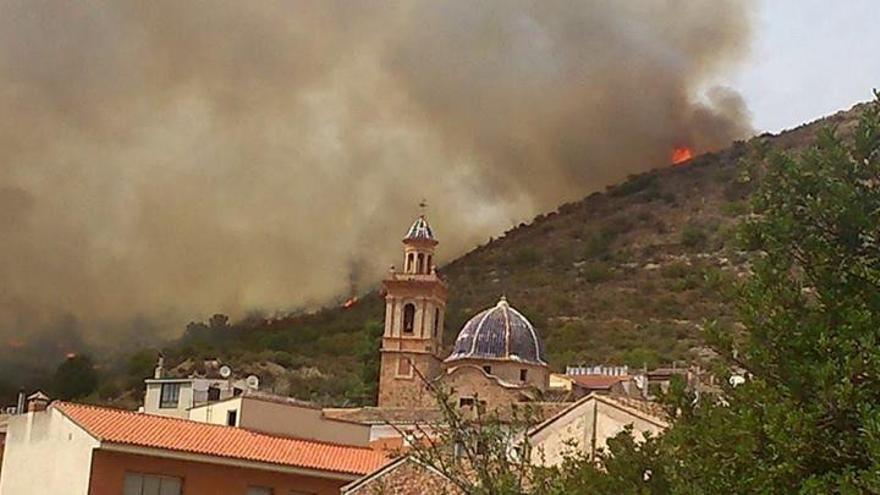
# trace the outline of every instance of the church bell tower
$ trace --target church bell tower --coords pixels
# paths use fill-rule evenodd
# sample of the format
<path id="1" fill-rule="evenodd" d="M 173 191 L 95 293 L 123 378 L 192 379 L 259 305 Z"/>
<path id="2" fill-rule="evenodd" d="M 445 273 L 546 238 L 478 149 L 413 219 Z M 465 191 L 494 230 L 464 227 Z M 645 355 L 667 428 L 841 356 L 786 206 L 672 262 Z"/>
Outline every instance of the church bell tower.
<path id="1" fill-rule="evenodd" d="M 378 406 L 385 408 L 402 408 L 429 407 L 434 405 L 434 399 L 426 388 L 425 380 L 431 381 L 441 373 L 440 352 L 447 295 L 447 287 L 437 274 L 434 265 L 434 248 L 438 244 L 424 214 L 413 223 L 403 240 L 404 259 L 401 272 L 393 268 L 383 283 L 386 303 L 384 332 L 382 340 Z"/>

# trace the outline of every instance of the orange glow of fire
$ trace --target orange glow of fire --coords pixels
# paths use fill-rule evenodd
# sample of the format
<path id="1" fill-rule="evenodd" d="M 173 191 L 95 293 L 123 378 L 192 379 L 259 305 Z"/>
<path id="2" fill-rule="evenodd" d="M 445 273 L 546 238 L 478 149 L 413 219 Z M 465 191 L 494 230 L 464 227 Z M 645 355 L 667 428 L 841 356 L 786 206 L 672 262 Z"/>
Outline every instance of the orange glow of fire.
<path id="1" fill-rule="evenodd" d="M 73 352 L 69 352 L 66 354 L 66 358 L 69 359 L 75 358 L 77 355 L 77 354 Z"/>
<path id="2" fill-rule="evenodd" d="M 358 302 L 358 298 L 356 296 L 347 300 L 342 306 L 343 308 L 347 309 L 352 307 Z"/>
<path id="3" fill-rule="evenodd" d="M 686 146 L 677 146 L 673 151 L 671 156 L 671 160 L 673 165 L 677 165 L 687 161 L 693 158 L 693 153 L 692 149 Z"/>

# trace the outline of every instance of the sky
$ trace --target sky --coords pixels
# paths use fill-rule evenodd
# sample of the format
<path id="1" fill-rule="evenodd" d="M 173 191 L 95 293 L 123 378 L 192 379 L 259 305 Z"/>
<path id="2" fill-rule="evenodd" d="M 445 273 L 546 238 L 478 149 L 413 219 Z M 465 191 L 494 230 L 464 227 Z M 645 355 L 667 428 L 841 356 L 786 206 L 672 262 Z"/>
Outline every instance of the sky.
<path id="1" fill-rule="evenodd" d="M 761 0 L 755 24 L 751 52 L 745 63 L 726 83 L 742 94 L 752 114 L 754 127 L 760 131 L 778 132 L 850 107 L 855 103 L 871 99 L 871 88 L 880 88 L 880 3 L 876 0 Z"/>

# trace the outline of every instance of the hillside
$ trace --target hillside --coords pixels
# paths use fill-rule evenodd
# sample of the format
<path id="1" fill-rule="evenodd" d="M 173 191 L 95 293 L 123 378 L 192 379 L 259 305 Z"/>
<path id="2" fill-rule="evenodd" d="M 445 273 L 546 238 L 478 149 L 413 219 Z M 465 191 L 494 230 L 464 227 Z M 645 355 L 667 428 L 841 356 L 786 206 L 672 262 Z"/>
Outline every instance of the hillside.
<path id="1" fill-rule="evenodd" d="M 761 172 L 749 168 L 749 156 L 762 146 L 798 152 L 809 145 L 818 127 L 835 124 L 844 135 L 852 129 L 859 107 L 854 108 L 777 135 L 764 134 L 716 153 L 703 154 L 681 165 L 653 170 L 550 212 L 492 239 L 439 269 L 451 288 L 444 341 L 449 346 L 467 318 L 504 295 L 542 331 L 552 367 L 563 370 L 566 365 L 606 363 L 653 366 L 674 361 L 695 361 L 705 356 L 699 329 L 708 320 L 734 321 L 730 283 L 745 273 L 749 254 L 735 249 L 735 225 L 748 211 L 747 199 Z M 171 361 L 184 362 L 183 372 L 204 357 L 221 357 L 241 372 L 261 374 L 265 388 L 327 403 L 369 402 L 377 355 L 375 335 L 384 316 L 381 296 L 373 290 L 349 308 L 336 307 L 275 320 L 253 317 L 231 325 L 222 318 L 190 325 L 183 339 L 166 351 Z M 137 373 L 149 373 L 150 353 L 142 353 L 130 362 L 127 380 L 108 388 L 115 391 L 135 384 Z"/>

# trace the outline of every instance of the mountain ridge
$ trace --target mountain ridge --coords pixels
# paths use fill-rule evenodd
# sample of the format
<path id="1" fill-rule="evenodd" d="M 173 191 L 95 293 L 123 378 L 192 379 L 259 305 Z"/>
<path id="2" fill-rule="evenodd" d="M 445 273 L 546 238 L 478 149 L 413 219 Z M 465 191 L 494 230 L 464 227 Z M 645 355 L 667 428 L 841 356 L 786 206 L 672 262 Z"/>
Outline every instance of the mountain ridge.
<path id="1" fill-rule="evenodd" d="M 776 134 L 764 133 L 716 152 L 701 154 L 682 164 L 652 169 L 524 222 L 474 248 L 438 269 L 450 288 L 444 333 L 444 347 L 451 347 L 459 329 L 474 314 L 495 303 L 502 294 L 530 320 L 543 336 L 552 368 L 563 371 L 566 365 L 619 364 L 650 367 L 672 362 L 700 362 L 712 354 L 703 346 L 699 331 L 707 320 L 735 323 L 730 286 L 747 272 L 749 254 L 735 248 L 736 225 L 748 212 L 747 200 L 760 174 L 749 168 L 750 156 L 765 149 L 801 151 L 811 144 L 818 128 L 832 124 L 845 136 L 851 133 L 863 103 L 853 107 Z M 205 358 L 220 358 L 240 374 L 260 374 L 264 390 L 333 405 L 370 404 L 374 398 L 384 303 L 378 289 L 372 289 L 352 303 L 325 307 L 313 312 L 268 319 L 253 315 L 233 324 L 220 314 L 208 321 L 190 323 L 180 339 L 165 346 L 166 361 L 180 374 L 198 373 Z M 94 400 L 132 407 L 139 402 L 143 377 L 151 375 L 157 350 L 146 349 L 105 369 L 103 383 Z"/>

